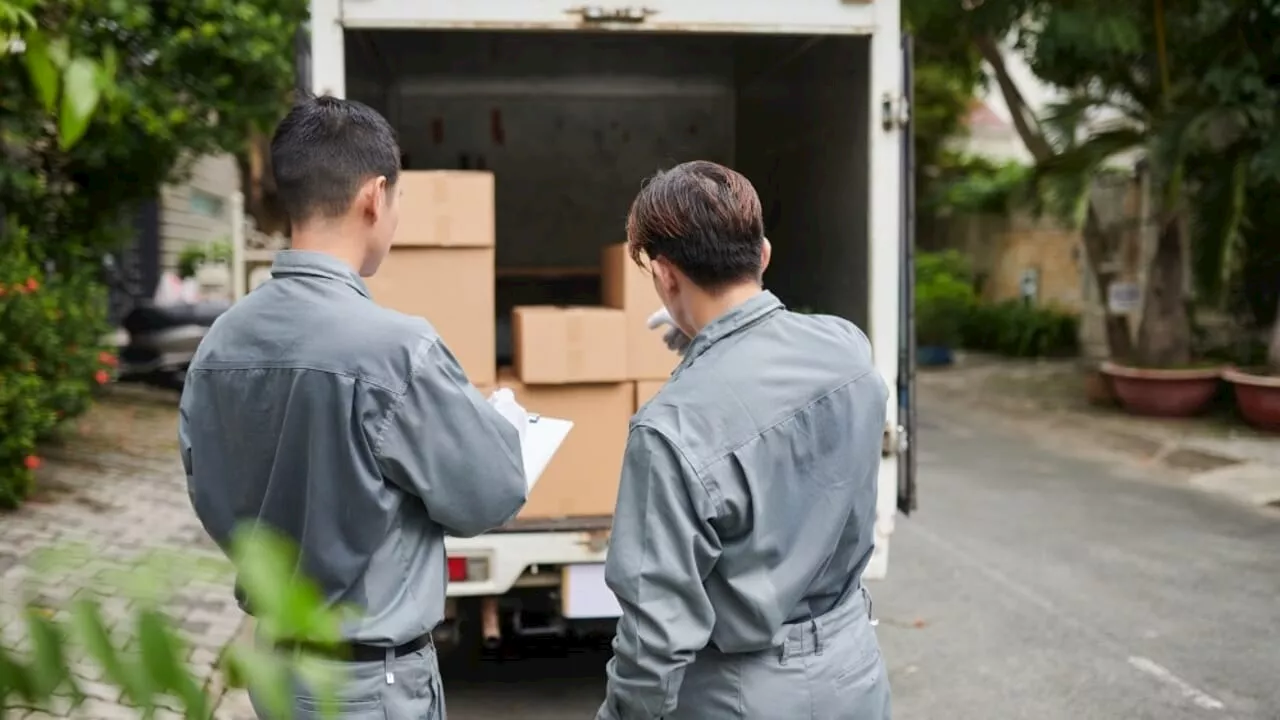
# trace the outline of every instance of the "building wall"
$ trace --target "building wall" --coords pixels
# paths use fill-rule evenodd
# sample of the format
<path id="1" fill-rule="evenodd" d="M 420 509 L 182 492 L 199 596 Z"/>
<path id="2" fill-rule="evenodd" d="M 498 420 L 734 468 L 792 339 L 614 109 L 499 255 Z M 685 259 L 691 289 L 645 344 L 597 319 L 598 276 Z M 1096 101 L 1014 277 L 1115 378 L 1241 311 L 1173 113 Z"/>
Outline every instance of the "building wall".
<path id="1" fill-rule="evenodd" d="M 180 251 L 189 243 L 204 243 L 230 239 L 231 194 L 240 189 L 240 177 L 235 159 L 230 155 L 203 156 L 196 162 L 186 182 L 165 186 L 161 191 L 160 212 L 161 268 L 174 271 Z"/>
<path id="2" fill-rule="evenodd" d="M 1035 302 L 1077 312 L 1084 308 L 1083 277 L 1086 271 L 1079 232 L 1049 220 L 1024 216 L 976 215 L 961 215 L 950 218 L 946 225 L 946 237 L 941 246 L 958 249 L 968 257 L 981 283 L 983 299 L 992 302 L 1022 298 L 1024 278 L 1030 273 L 1036 277 Z"/>
<path id="3" fill-rule="evenodd" d="M 954 215 L 935 225 L 936 236 L 929 238 L 928 248 L 953 248 L 965 254 L 981 284 L 983 299 L 992 302 L 1021 298 L 1024 274 L 1034 272 L 1037 280 L 1036 302 L 1081 314 L 1081 343 L 1085 356 L 1095 358 L 1106 357 L 1105 323 L 1106 301 L 1100 295 L 1089 266 L 1080 230 L 1052 217 L 1035 217 L 1018 212 L 1007 215 Z M 1140 285 L 1156 237 L 1150 225 L 1135 220 L 1146 216 L 1140 186 L 1124 179 L 1096 182 L 1091 193 L 1104 228 L 1117 236 L 1116 254 L 1109 261 L 1116 269 L 1118 282 Z M 1139 307 L 1127 312 L 1134 331 L 1141 315 Z"/>

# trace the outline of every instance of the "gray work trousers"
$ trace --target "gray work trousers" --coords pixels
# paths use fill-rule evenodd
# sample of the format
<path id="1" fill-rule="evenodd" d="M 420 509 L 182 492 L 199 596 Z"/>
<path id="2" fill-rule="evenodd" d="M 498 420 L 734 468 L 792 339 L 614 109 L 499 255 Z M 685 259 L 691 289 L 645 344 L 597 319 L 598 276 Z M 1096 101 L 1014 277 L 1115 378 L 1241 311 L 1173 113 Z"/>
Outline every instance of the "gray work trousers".
<path id="1" fill-rule="evenodd" d="M 399 657 L 389 656 L 386 660 L 377 662 L 332 662 L 332 669 L 347 676 L 347 680 L 337 691 L 336 720 L 446 720 L 445 704 L 436 652 L 432 644 L 418 651 Z M 301 683 L 295 685 L 293 715 L 279 720 L 319 720 L 324 717 L 317 698 Z M 261 720 L 276 720 L 265 710 L 259 698 L 250 693 L 255 712 Z"/>
<path id="2" fill-rule="evenodd" d="M 695 661 L 686 669 L 676 711 L 663 720 L 889 720 L 891 716 L 890 686 L 872 620 L 870 595 L 863 589 L 829 612 L 817 618 L 790 625 L 783 645 L 754 653 L 727 654 L 710 647 L 699 652 Z"/>

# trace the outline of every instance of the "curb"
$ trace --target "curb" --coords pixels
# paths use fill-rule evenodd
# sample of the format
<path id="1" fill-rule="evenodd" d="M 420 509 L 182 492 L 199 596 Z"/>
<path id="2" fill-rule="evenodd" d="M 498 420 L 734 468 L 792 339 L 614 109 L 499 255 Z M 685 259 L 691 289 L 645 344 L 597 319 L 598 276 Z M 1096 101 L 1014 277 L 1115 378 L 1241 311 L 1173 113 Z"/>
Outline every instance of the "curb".
<path id="1" fill-rule="evenodd" d="M 1192 486 L 1210 493 L 1226 496 L 1256 507 L 1280 508 L 1280 469 L 1258 463 L 1244 462 L 1233 465 L 1201 473 L 1191 477 L 1190 482 Z"/>

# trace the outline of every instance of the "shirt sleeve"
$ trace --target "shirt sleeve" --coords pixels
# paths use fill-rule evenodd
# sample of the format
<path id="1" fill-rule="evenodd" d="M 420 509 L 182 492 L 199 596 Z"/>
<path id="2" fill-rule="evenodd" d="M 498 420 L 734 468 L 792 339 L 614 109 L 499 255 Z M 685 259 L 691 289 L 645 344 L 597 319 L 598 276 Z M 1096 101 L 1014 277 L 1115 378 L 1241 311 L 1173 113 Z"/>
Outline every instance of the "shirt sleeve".
<path id="1" fill-rule="evenodd" d="M 178 435 L 180 456 L 186 479 L 189 499 L 195 514 L 208 535 L 224 550 L 229 549 L 235 523 L 229 508 L 221 494 L 201 485 L 197 478 L 195 464 L 195 451 L 192 433 L 189 407 L 200 407 L 197 397 L 199 385 L 189 377 L 183 389 L 179 409 Z"/>
<path id="2" fill-rule="evenodd" d="M 674 711 L 686 667 L 709 640 L 716 616 L 703 584 L 720 555 L 720 543 L 709 523 L 711 502 L 692 467 L 659 431 L 641 425 L 632 430 L 627 446 L 606 566 L 606 581 L 623 608 L 613 645 L 614 655 L 607 667 L 607 694 L 596 720 L 657 720 Z"/>
<path id="3" fill-rule="evenodd" d="M 518 513 L 526 501 L 528 490 L 524 472 L 519 437 L 516 428 L 493 408 L 468 380 L 453 355 L 439 340 L 432 340 L 418 353 L 404 393 L 389 411 L 374 445 L 382 474 L 389 481 L 422 500 L 429 516 L 453 536 L 471 537 L 503 525 Z"/>

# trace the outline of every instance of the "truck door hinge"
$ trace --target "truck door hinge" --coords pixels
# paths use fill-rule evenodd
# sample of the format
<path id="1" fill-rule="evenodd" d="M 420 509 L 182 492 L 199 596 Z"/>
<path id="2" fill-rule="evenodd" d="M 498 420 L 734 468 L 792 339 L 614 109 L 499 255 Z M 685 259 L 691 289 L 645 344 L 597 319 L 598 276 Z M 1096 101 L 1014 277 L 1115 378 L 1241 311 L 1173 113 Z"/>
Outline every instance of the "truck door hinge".
<path id="1" fill-rule="evenodd" d="M 907 451 L 909 447 L 909 434 L 906 428 L 901 425 L 890 425 L 885 427 L 882 443 L 882 457 L 889 457 L 897 455 L 904 455 Z"/>
<path id="2" fill-rule="evenodd" d="M 882 98 L 881 107 L 882 116 L 881 121 L 883 130 L 887 132 L 905 127 L 911 119 L 911 110 L 909 100 L 902 96 L 895 96 L 886 92 Z"/>

